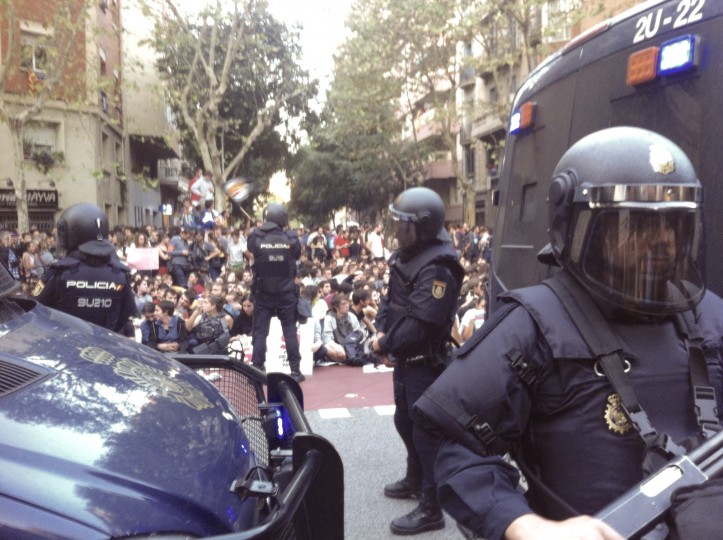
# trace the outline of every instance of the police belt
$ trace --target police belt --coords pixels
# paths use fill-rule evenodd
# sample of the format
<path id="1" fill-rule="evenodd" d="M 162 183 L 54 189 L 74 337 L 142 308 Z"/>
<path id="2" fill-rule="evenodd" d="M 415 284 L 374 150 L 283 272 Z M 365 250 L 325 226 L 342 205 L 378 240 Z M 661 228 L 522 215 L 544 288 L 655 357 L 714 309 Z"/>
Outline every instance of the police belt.
<path id="1" fill-rule="evenodd" d="M 417 354 L 403 357 L 396 357 L 397 364 L 401 366 L 415 366 L 424 365 L 431 366 L 434 362 L 434 358 L 426 353 Z"/>

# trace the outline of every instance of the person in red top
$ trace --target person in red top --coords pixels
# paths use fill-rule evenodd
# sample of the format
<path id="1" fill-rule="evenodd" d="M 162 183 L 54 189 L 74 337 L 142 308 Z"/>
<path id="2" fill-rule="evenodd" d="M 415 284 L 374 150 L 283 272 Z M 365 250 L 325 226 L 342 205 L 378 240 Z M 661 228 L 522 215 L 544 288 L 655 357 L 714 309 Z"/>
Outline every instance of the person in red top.
<path id="1" fill-rule="evenodd" d="M 348 259 L 350 255 L 349 245 L 350 245 L 348 234 L 340 224 L 336 229 L 336 234 L 334 238 L 334 246 L 340 256 L 346 259 Z"/>
<path id="2" fill-rule="evenodd" d="M 205 204 L 205 199 L 206 189 L 200 189 L 197 185 L 194 191 L 194 185 L 201 179 L 205 186 L 206 180 L 203 176 L 203 171 L 201 168 L 197 168 L 194 176 L 189 180 L 188 189 L 193 207 L 197 209 Z"/>

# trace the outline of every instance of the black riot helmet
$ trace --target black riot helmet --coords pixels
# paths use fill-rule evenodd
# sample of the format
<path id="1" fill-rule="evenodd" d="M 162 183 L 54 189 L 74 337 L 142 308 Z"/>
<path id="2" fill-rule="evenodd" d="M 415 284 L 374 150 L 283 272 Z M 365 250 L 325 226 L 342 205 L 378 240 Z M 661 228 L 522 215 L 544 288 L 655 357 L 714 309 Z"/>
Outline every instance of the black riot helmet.
<path id="1" fill-rule="evenodd" d="M 80 203 L 71 206 L 63 211 L 58 221 L 57 226 L 58 254 L 63 256 L 72 251 L 78 250 L 88 255 L 102 257 L 110 255 L 114 250 L 113 245 L 107 240 L 109 233 L 109 227 L 107 215 L 92 203 Z"/>
<path id="2" fill-rule="evenodd" d="M 423 187 L 413 187 L 404 191 L 396 197 L 394 201 L 389 207 L 389 213 L 385 233 L 386 244 L 391 249 L 409 250 L 435 241 L 450 242 L 450 237 L 444 228 L 445 212 L 444 203 L 439 195 L 433 190 Z"/>
<path id="3" fill-rule="evenodd" d="M 288 213 L 286 207 L 279 203 L 271 203 L 264 209 L 263 216 L 264 222 L 272 222 L 281 227 L 288 225 Z"/>
<path id="4" fill-rule="evenodd" d="M 682 150 L 670 140 L 648 130 L 629 127 L 614 127 L 590 134 L 576 143 L 563 155 L 555 170 L 548 198 L 551 246 L 555 260 L 600 300 L 630 312 L 648 315 L 666 315 L 691 309 L 700 302 L 705 290 L 700 267 L 702 263 L 702 189 L 691 162 Z"/>

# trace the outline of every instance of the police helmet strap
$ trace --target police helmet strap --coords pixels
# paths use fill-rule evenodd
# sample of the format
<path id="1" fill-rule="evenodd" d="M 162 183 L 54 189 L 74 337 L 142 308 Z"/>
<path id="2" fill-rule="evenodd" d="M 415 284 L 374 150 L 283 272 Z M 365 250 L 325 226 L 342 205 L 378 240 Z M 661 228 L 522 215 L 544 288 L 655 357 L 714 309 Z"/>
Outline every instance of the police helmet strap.
<path id="1" fill-rule="evenodd" d="M 564 257 L 567 246 L 567 239 L 569 223 L 570 221 L 575 189 L 579 183 L 574 171 L 568 170 L 559 173 L 554 177 L 550 185 L 548 197 L 551 244 L 555 256 L 561 264 Z"/>
<path id="2" fill-rule="evenodd" d="M 97 240 L 103 240 L 104 238 L 102 232 L 101 221 L 100 217 L 97 217 L 95 221 L 97 230 L 96 239 Z"/>

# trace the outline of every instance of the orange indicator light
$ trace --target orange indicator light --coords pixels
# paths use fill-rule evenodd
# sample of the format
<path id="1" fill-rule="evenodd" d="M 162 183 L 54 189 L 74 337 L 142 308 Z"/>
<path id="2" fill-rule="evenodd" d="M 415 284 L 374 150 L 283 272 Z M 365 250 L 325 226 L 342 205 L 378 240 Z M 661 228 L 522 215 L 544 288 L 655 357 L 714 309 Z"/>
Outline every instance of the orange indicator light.
<path id="1" fill-rule="evenodd" d="M 627 77 L 626 82 L 628 86 L 636 86 L 655 79 L 657 72 L 657 67 L 659 47 L 650 47 L 631 54 L 628 60 L 627 71 Z"/>

